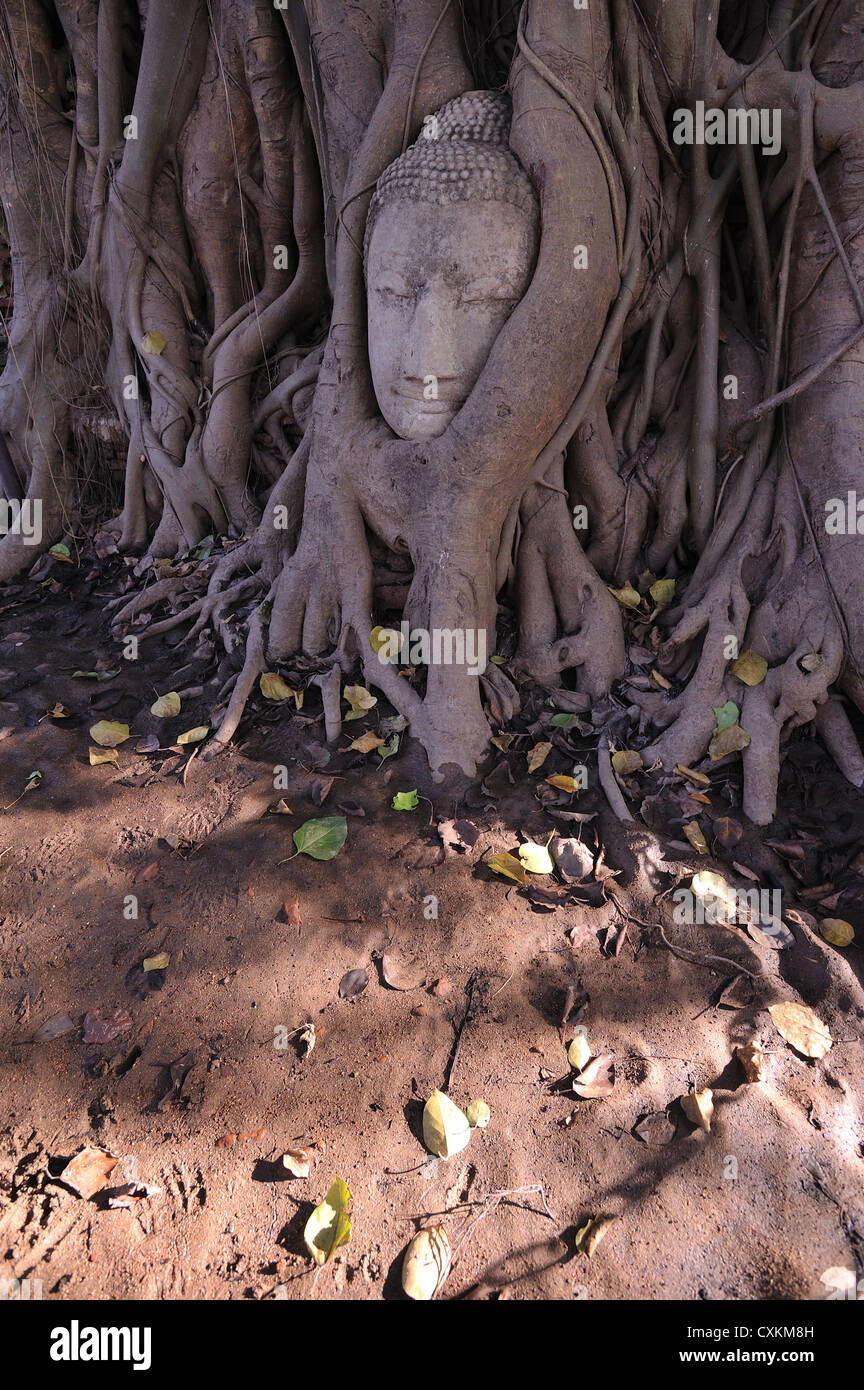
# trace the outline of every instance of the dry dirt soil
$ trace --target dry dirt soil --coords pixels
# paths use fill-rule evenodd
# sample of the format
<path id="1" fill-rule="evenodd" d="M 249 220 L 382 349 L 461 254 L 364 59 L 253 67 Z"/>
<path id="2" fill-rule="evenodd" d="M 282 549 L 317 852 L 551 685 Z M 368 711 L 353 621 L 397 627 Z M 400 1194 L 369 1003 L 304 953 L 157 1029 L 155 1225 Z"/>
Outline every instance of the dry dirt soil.
<path id="1" fill-rule="evenodd" d="M 485 782 L 402 813 L 390 808 L 394 793 L 420 786 L 407 748 L 390 760 L 346 751 L 350 738 L 376 725 L 380 709 L 350 725 L 326 762 L 320 706 L 311 692 L 301 712 L 255 697 L 232 750 L 211 762 L 171 746 L 182 730 L 208 721 L 220 680 L 208 662 L 164 641 L 142 644 L 138 662 L 123 661 L 104 614 L 118 571 L 54 565 L 33 580 L 0 591 L 0 1239 L 0 1278 L 40 1279 L 46 1299 L 401 1299 L 401 1254 L 420 1224 L 444 1224 L 455 1255 L 441 1298 L 803 1300 L 827 1297 L 820 1276 L 832 1266 L 860 1271 L 864 1249 L 861 950 L 837 950 L 804 925 L 792 923 L 793 944 L 777 951 L 740 928 L 676 924 L 669 893 L 678 878 L 709 866 L 748 886 L 733 860 L 784 889 L 783 905 L 863 924 L 862 797 L 833 774 L 817 744 L 803 735 L 791 747 L 783 771 L 784 822 L 706 860 L 688 850 L 681 820 L 740 814 L 735 769 L 713 770 L 707 808 L 681 779 L 633 778 L 633 824 L 617 822 L 599 792 L 555 793 L 543 778 L 571 771 L 577 737 L 559 731 L 546 765 L 529 777 L 525 755 L 538 736 L 522 731 Z M 569 903 L 535 901 L 481 861 L 551 832 L 581 836 L 603 861 Z M 422 1144 L 422 1104 L 449 1077 L 449 1095 L 460 1107 L 483 1098 L 492 1118 L 453 1159 L 431 1159 Z M 318 1274 L 302 1241 L 305 1220 L 337 1174 L 352 1191 L 351 1242 Z M 766 1006 L 787 999 L 809 1004 L 836 1039 L 822 1060 L 805 1060 L 777 1032 Z M 616 1080 L 611 1095 L 587 1100 L 574 1095 L 565 1044 L 581 1023 L 594 1053 L 613 1054 Z M 341 813 L 347 809 L 348 842 L 330 863 L 293 855 L 292 832 L 308 819 Z M 118 1158 L 105 1187 L 86 1200 L 58 1178 L 69 1159 L 90 1144 Z M 103 718 L 126 720 L 133 732 L 114 765 L 90 766 L 88 726 Z M 678 1098 L 706 1086 L 715 1094 L 710 1133 L 686 1120 Z M 766 1080 L 747 1084 L 733 1048 L 753 1038 L 766 1050 Z M 478 830 L 473 848 L 444 847 L 437 823 L 456 814 Z M 615 1217 L 591 1258 L 576 1247 L 579 1227 L 596 1215 Z M 148 707 L 167 689 L 191 690 L 177 719 L 158 722 Z M 279 1162 L 286 1149 L 315 1146 L 311 1176 L 293 1179 Z M 368 986 L 354 998 L 339 997 L 340 980 L 353 969 L 368 971 Z M 112 1191 L 134 1182 L 159 1190 L 112 1206 Z M 392 989 L 381 974 L 383 952 L 412 988 Z M 99 665 L 120 674 L 101 682 L 72 677 Z M 138 742 L 158 730 L 160 752 L 136 754 Z M 563 890 L 553 877 L 534 879 L 554 900 Z M 164 971 L 142 969 L 159 952 L 171 957 Z M 294 1030 L 315 1025 L 311 1054 Z M 287 786 L 274 790 L 274 766 L 287 767 Z M 550 817 L 578 808 L 584 823 Z M 717 998 L 740 971 L 732 1000 Z"/>

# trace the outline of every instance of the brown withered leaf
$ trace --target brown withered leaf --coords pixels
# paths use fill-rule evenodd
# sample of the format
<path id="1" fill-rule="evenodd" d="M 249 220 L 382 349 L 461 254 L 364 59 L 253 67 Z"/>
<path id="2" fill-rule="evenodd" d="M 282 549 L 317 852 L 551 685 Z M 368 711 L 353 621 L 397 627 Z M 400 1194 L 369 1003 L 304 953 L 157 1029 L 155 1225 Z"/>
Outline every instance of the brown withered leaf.
<path id="1" fill-rule="evenodd" d="M 421 987 L 425 982 L 426 976 L 422 966 L 415 960 L 406 962 L 391 952 L 385 952 L 381 958 L 382 974 L 386 984 L 395 990 L 404 991 Z"/>
<path id="2" fill-rule="evenodd" d="M 608 1096 L 612 1092 L 615 1082 L 615 1068 L 612 1054 L 601 1054 L 590 1061 L 574 1080 L 572 1084 L 573 1091 L 582 1098 L 598 1098 Z"/>
<path id="3" fill-rule="evenodd" d="M 438 822 L 438 831 L 445 849 L 456 849 L 462 851 L 472 849 L 476 843 L 480 833 L 478 827 L 468 820 L 454 820 L 450 819 Z"/>
<path id="4" fill-rule="evenodd" d="M 85 1043 L 94 1044 L 109 1042 L 132 1026 L 132 1019 L 127 1010 L 121 1006 L 111 1011 L 97 1010 L 86 1013 L 83 1023 L 82 1039 Z"/>
<path id="5" fill-rule="evenodd" d="M 735 1047 L 735 1055 L 741 1065 L 747 1082 L 760 1082 L 764 1080 L 764 1054 L 756 1042 L 752 1041 Z"/>
<path id="6" fill-rule="evenodd" d="M 59 1175 L 59 1181 L 69 1188 L 80 1198 L 88 1200 L 107 1185 L 108 1176 L 118 1163 L 118 1157 L 97 1146 L 87 1146 L 70 1160 Z"/>

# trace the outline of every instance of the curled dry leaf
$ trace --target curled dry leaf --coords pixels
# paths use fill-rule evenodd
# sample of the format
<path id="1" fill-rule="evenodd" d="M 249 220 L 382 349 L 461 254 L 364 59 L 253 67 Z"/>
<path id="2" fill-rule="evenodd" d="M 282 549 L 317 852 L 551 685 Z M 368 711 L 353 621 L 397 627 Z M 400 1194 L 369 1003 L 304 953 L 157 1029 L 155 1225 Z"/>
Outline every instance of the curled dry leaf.
<path id="1" fill-rule="evenodd" d="M 520 846 L 518 852 L 520 862 L 529 873 L 542 875 L 551 874 L 554 870 L 554 864 L 548 850 L 548 845 L 540 845 L 533 842 L 527 842 Z"/>
<path id="2" fill-rule="evenodd" d="M 512 879 L 521 884 L 527 884 L 528 880 L 526 872 L 518 858 L 506 852 L 500 852 L 493 855 L 486 861 L 487 867 L 499 874 Z"/>
<path id="3" fill-rule="evenodd" d="M 688 1120 L 695 1126 L 706 1132 L 710 1132 L 713 1113 L 713 1093 L 710 1087 L 681 1096 L 681 1107 Z"/>
<path id="4" fill-rule="evenodd" d="M 580 1072 L 572 1084 L 573 1091 L 582 1098 L 599 1098 L 608 1096 L 612 1092 L 615 1082 L 615 1068 L 612 1054 L 602 1054 L 592 1059 Z"/>
<path id="5" fill-rule="evenodd" d="M 116 764 L 118 761 L 118 751 L 116 747 L 110 748 L 99 748 L 92 745 L 89 749 L 89 762 L 90 766 L 95 766 L 105 764 Z"/>
<path id="6" fill-rule="evenodd" d="M 490 1106 L 482 1099 L 478 1099 L 471 1102 L 467 1108 L 466 1114 L 469 1124 L 473 1128 L 484 1128 L 488 1126 L 491 1116 Z"/>
<path id="7" fill-rule="evenodd" d="M 281 1163 L 284 1169 L 294 1177 L 303 1179 L 308 1178 L 315 1159 L 315 1154 L 313 1150 L 300 1148 L 301 1149 L 287 1149 L 281 1158 Z"/>
<path id="8" fill-rule="evenodd" d="M 619 777 L 627 776 L 643 768 L 644 764 L 641 753 L 636 750 L 620 750 L 612 755 L 612 765 L 615 772 Z"/>
<path id="9" fill-rule="evenodd" d="M 108 1176 L 113 1170 L 119 1161 L 118 1157 L 96 1146 L 87 1146 L 70 1160 L 59 1175 L 60 1181 L 82 1199 L 87 1200 L 107 1185 Z"/>
<path id="10" fill-rule="evenodd" d="M 391 952 L 385 952 L 381 958 L 382 975 L 386 984 L 395 990 L 406 991 L 421 987 L 425 982 L 425 973 L 416 961 L 405 962 Z"/>
<path id="11" fill-rule="evenodd" d="M 747 1082 L 761 1082 L 765 1079 L 764 1066 L 764 1054 L 756 1042 L 752 1041 L 735 1047 L 735 1055 L 742 1067 Z"/>
<path id="12" fill-rule="evenodd" d="M 570 837 L 556 839 L 554 850 L 554 856 L 558 869 L 566 880 L 579 882 L 592 873 L 594 865 L 594 855 L 592 850 L 579 839 Z"/>
<path id="13" fill-rule="evenodd" d="M 582 1227 L 577 1230 L 574 1245 L 577 1252 L 584 1253 L 587 1257 L 591 1258 L 616 1218 L 611 1216 L 599 1215 L 588 1220 Z"/>
<path id="14" fill-rule="evenodd" d="M 733 923 L 737 918 L 737 898 L 736 891 L 721 875 L 708 871 L 695 873 L 691 881 L 691 892 L 704 903 L 706 919 L 716 923 Z"/>
<path id="15" fill-rule="evenodd" d="M 731 849 L 740 841 L 743 835 L 743 828 L 740 823 L 728 816 L 716 818 L 713 824 L 714 835 L 723 848 Z"/>
<path id="16" fill-rule="evenodd" d="M 677 763 L 674 767 L 674 772 L 689 781 L 694 785 L 704 788 L 710 787 L 711 783 L 710 779 L 706 774 Z"/>
<path id="17" fill-rule="evenodd" d="M 325 1264 L 340 1246 L 350 1241 L 351 1223 L 347 1210 L 351 1195 L 344 1181 L 337 1177 L 331 1185 L 324 1199 L 312 1212 L 304 1229 L 304 1240 L 308 1251 L 319 1265 Z"/>
<path id="18" fill-rule="evenodd" d="M 778 1031 L 793 1048 L 804 1056 L 810 1058 L 820 1058 L 826 1054 L 832 1045 L 833 1040 L 828 1029 L 808 1006 L 795 1001 L 769 1006 L 769 1012 Z"/>
<path id="19" fill-rule="evenodd" d="M 405 1293 L 416 1301 L 430 1301 L 443 1284 L 449 1273 L 452 1255 L 449 1239 L 443 1227 L 439 1225 L 420 1230 L 413 1238 L 406 1249 L 402 1269 L 402 1286 Z"/>
<path id="20" fill-rule="evenodd" d="M 708 751 L 709 757 L 712 762 L 716 762 L 731 753 L 740 751 L 749 746 L 751 740 L 749 734 L 736 723 L 718 730 L 711 739 Z"/>
<path id="21" fill-rule="evenodd" d="M 423 1138 L 428 1150 L 440 1158 L 449 1158 L 466 1147 L 470 1139 L 471 1128 L 466 1115 L 443 1093 L 436 1089 L 425 1105 L 423 1113 Z"/>
<path id="22" fill-rule="evenodd" d="M 683 826 L 684 833 L 688 841 L 698 853 L 708 855 L 708 846 L 698 821 L 693 820 Z"/>
<path id="23" fill-rule="evenodd" d="M 570 1066 L 579 1074 L 586 1068 L 592 1057 L 590 1046 L 584 1033 L 577 1033 L 569 1045 L 567 1055 Z"/>

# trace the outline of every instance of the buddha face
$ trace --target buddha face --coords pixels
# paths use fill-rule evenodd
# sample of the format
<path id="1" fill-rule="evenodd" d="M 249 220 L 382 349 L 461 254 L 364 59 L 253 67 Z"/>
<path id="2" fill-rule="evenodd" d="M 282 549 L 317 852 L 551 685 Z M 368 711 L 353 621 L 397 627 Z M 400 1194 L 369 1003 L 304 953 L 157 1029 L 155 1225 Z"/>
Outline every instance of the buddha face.
<path id="1" fill-rule="evenodd" d="M 439 205 L 404 199 L 382 206 L 373 228 L 367 258 L 368 334 L 371 375 L 381 414 L 397 435 L 409 441 L 441 436 L 472 390 L 499 332 L 530 283 L 536 252 L 536 222 L 530 213 L 503 201 L 462 201 Z"/>

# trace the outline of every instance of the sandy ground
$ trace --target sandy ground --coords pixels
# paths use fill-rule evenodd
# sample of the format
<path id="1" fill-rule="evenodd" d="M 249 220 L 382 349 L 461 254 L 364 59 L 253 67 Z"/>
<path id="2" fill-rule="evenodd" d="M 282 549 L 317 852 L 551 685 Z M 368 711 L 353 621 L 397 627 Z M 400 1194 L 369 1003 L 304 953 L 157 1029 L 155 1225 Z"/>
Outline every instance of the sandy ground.
<path id="1" fill-rule="evenodd" d="M 185 654 L 162 644 L 135 663 L 118 660 L 103 615 L 108 586 L 94 570 L 84 584 L 62 572 L 40 590 L 30 582 L 0 591 L 0 730 L 0 903 L 0 1278 L 41 1279 L 44 1297 L 145 1299 L 401 1298 L 401 1254 L 420 1224 L 443 1224 L 455 1254 L 443 1295 L 546 1299 L 824 1299 L 826 1268 L 860 1269 L 864 1247 L 861 951 L 841 953 L 800 925 L 789 949 L 773 950 L 734 928 L 675 924 L 666 890 L 683 873 L 714 866 L 746 887 L 738 871 L 674 847 L 682 832 L 616 822 L 598 793 L 583 793 L 578 808 L 598 814 L 580 832 L 616 871 L 612 902 L 537 905 L 480 861 L 529 837 L 544 842 L 555 824 L 536 794 L 545 776 L 570 770 L 560 749 L 530 778 L 518 742 L 486 790 L 396 813 L 392 794 L 417 786 L 409 760 L 335 752 L 320 769 L 322 730 L 312 698 L 301 714 L 258 700 L 230 753 L 206 764 L 184 752 L 134 753 L 139 737 L 160 728 L 148 710 L 157 693 L 196 685 Z M 864 880 L 857 871 L 863 800 L 830 772 L 816 745 L 802 738 L 784 768 L 784 806 L 794 807 L 772 838 L 810 836 L 796 882 L 764 833 L 745 835 L 733 858 L 784 883 L 784 906 L 809 882 L 841 894 L 833 914 L 862 927 Z M 487 1101 L 492 1120 L 451 1160 L 431 1160 L 422 1143 L 422 1105 L 449 1071 L 454 1102 Z M 613 1054 L 617 1078 L 610 1096 L 586 1100 L 574 1096 L 560 1024 L 567 988 L 577 983 L 590 996 L 581 1016 L 593 1052 Z M 352 1240 L 318 1276 L 302 1242 L 305 1220 L 337 1174 L 352 1190 Z M 107 1191 L 136 1180 L 160 1190 L 125 1207 L 109 1207 L 105 1189 L 86 1201 L 56 1181 L 66 1162 L 88 1144 L 118 1157 Z M 797 998 L 812 1007 L 837 1040 L 823 1060 L 804 1060 L 777 1033 L 766 1006 Z M 332 862 L 293 858 L 292 832 L 309 818 L 338 814 L 347 805 L 348 842 Z M 127 720 L 134 732 L 115 765 L 89 766 L 87 727 L 100 718 Z M 161 741 L 208 719 L 215 678 L 202 664 L 199 687 Z M 715 1114 L 708 1134 L 688 1123 L 676 1101 L 692 1087 L 713 1089 Z M 443 848 L 436 822 L 457 812 L 480 831 L 473 849 Z M 752 1037 L 766 1049 L 766 1081 L 748 1085 L 732 1051 Z M 121 1009 L 122 1031 L 104 1043 L 83 1041 L 85 1015 Z M 599 1214 L 616 1217 L 591 1259 L 575 1247 L 578 1227 Z M 751 1003 L 736 1009 L 716 1000 L 739 966 L 753 973 Z M 317 1146 L 309 1179 L 291 1178 L 278 1161 L 287 1148 Z M 644 1116 L 669 1109 L 668 1144 L 645 1143 L 633 1129 Z M 735 780 L 722 773 L 709 793 L 715 813 L 734 815 Z M 381 976 L 381 952 L 409 972 L 410 990 L 391 989 Z M 339 981 L 352 968 L 367 970 L 370 983 L 356 998 L 339 998 Z M 50 1041 L 33 1041 L 45 1022 L 65 1012 L 72 1027 Z M 105 683 L 71 678 L 101 660 L 121 673 Z M 314 1023 L 317 1043 L 310 1055 L 285 1034 Z M 628 924 L 620 954 L 605 946 L 608 927 Z M 171 956 L 163 972 L 140 968 L 161 951 Z M 274 790 L 274 766 L 288 767 L 287 786 Z M 349 732 L 375 727 L 376 711 Z M 44 717 L 60 702 L 69 717 Z"/>

